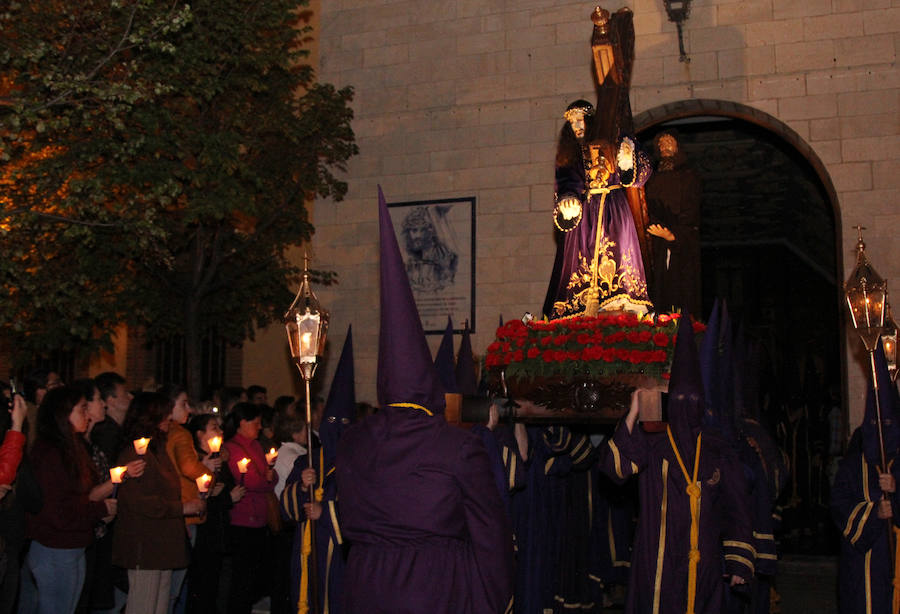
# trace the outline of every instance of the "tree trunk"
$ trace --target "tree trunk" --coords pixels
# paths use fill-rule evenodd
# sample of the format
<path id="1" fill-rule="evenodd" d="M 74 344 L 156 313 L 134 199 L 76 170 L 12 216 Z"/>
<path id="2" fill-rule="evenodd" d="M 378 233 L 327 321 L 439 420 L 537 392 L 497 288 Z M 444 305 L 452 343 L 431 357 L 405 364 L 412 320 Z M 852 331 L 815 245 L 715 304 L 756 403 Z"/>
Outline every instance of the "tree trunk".
<path id="1" fill-rule="evenodd" d="M 190 398 L 197 403 L 202 397 L 201 350 L 201 337 L 199 327 L 199 299 L 190 295 L 185 301 L 185 313 L 184 330 L 186 379 L 185 384 Z"/>

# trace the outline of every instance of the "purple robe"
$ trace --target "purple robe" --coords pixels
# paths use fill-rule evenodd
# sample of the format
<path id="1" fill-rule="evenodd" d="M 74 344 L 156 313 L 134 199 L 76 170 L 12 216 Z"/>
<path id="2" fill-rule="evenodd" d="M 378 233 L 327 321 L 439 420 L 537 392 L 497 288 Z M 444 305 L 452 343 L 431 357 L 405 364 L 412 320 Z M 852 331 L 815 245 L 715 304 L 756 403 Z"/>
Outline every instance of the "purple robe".
<path id="1" fill-rule="evenodd" d="M 621 483 L 633 475 L 639 474 L 640 510 L 632 558 L 625 612 L 632 614 L 684 614 L 687 602 L 691 517 L 685 479 L 666 433 L 646 434 L 637 424 L 630 434 L 623 424 L 611 439 L 601 467 L 613 480 Z M 747 493 L 744 475 L 734 455 L 722 441 L 705 431 L 702 439 L 698 480 L 701 484 L 699 549 L 701 558 L 698 567 L 695 603 L 695 614 L 718 614 L 722 612 L 727 584 L 726 576 L 737 575 L 749 582 L 754 570 L 751 522 L 745 507 Z M 683 459 L 689 472 L 693 468 L 694 457 L 692 453 Z"/>
<path id="2" fill-rule="evenodd" d="M 340 526 L 333 467 L 327 467 L 323 476 L 321 466 L 320 447 L 314 447 L 313 466 L 317 474 L 316 488 L 321 482 L 323 491 L 321 517 L 314 523 L 318 582 L 317 593 L 319 611 L 331 614 L 340 614 L 345 562 L 342 536 Z M 303 506 L 310 501 L 308 491 L 302 484 L 302 473 L 308 466 L 307 454 L 298 456 L 288 477 L 280 498 L 283 514 L 296 523 L 292 546 L 290 577 L 290 592 L 292 605 L 298 604 L 302 576 L 301 561 L 302 538 L 307 520 Z"/>
<path id="3" fill-rule="evenodd" d="M 511 532 L 483 444 L 470 433 L 448 425 L 441 416 L 431 416 L 419 409 L 388 406 L 343 433 L 338 449 L 337 481 L 343 535 L 350 545 L 345 577 L 345 611 L 349 614 L 462 614 L 503 613 L 511 606 L 513 553 Z"/>
<path id="4" fill-rule="evenodd" d="M 878 470 L 874 464 L 867 462 L 860 443 L 862 438 L 858 429 L 852 438 L 846 454 L 840 463 L 831 493 L 831 511 L 833 520 L 842 535 L 839 565 L 839 610 L 841 614 L 873 614 L 891 611 L 892 595 L 891 554 L 887 532 L 898 524 L 900 509 L 900 497 L 896 491 L 890 497 L 894 515 L 893 522 L 877 518 L 877 507 L 882 495 L 878 479 Z M 890 472 L 900 486 L 900 468 L 895 460 L 890 462 Z"/>
<path id="5" fill-rule="evenodd" d="M 609 178 L 607 184 L 611 189 L 603 199 L 601 194 L 587 195 L 585 168 L 582 160 L 556 168 L 556 187 L 557 201 L 567 197 L 577 197 L 583 205 L 581 221 L 575 228 L 564 234 L 559 244 L 544 309 L 547 316 L 552 319 L 584 313 L 587 290 L 590 285 L 592 264 L 594 257 L 600 206 L 603 200 L 602 225 L 602 238 L 598 276 L 600 309 L 620 309 L 623 301 L 632 306 L 651 307 L 640 246 L 633 215 L 628 203 L 624 187 L 641 187 L 651 175 L 650 160 L 643 151 L 635 149 L 632 169 L 625 171 L 618 169 Z"/>

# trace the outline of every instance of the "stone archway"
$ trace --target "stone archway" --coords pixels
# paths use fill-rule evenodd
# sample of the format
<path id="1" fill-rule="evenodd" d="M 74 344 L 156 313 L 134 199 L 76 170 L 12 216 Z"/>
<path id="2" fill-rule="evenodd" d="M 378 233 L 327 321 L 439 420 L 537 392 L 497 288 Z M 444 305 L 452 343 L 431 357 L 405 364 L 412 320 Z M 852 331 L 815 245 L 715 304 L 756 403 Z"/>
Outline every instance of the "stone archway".
<path id="1" fill-rule="evenodd" d="M 681 133 L 690 162 L 705 178 L 701 231 L 704 277 L 704 310 L 707 314 L 713 297 L 726 297 L 755 332 L 754 337 L 769 348 L 771 385 L 779 400 L 769 417 L 789 433 L 803 421 L 827 424 L 829 401 L 823 385 L 834 383 L 846 434 L 847 430 L 847 374 L 842 289 L 841 219 L 835 189 L 826 168 L 814 151 L 795 131 L 771 115 L 738 103 L 713 100 L 688 100 L 655 107 L 635 116 L 636 133 L 646 142 L 664 128 L 674 127 Z M 827 517 L 821 514 L 821 500 L 827 501 L 827 485 L 816 488 L 794 485 L 794 494 L 802 500 L 788 524 L 821 545 L 809 547 L 808 538 L 786 539 L 786 550 L 814 554 L 830 550 Z M 812 462 L 801 462 L 808 484 L 825 482 L 812 475 Z M 807 382 L 821 382 L 819 388 Z"/>

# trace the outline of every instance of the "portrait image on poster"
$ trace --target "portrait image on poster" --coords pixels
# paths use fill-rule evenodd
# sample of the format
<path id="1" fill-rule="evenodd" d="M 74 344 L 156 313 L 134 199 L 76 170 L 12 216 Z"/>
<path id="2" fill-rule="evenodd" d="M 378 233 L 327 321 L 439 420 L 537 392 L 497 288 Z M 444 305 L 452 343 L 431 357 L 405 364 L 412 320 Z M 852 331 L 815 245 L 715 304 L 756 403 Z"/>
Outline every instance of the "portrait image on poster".
<path id="1" fill-rule="evenodd" d="M 449 314 L 456 330 L 461 331 L 466 321 L 474 333 L 474 284 L 475 198 L 467 198 L 395 203 L 387 204 L 391 209 L 391 217 L 424 331 L 429 334 L 442 334 Z"/>

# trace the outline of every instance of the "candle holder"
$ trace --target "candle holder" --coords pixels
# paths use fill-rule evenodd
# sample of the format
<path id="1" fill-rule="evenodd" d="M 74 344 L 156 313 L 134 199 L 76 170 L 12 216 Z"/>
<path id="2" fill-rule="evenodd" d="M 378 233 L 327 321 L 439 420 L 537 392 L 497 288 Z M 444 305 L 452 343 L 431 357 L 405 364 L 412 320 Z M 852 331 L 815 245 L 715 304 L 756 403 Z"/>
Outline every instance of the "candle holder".
<path id="1" fill-rule="evenodd" d="M 151 438 L 143 437 L 144 438 L 137 439 L 133 441 L 134 448 L 136 453 L 140 456 L 145 455 Z"/>
<path id="2" fill-rule="evenodd" d="M 273 447 L 265 455 L 268 466 L 271 468 L 273 467 L 278 455 L 278 451 Z"/>
<path id="3" fill-rule="evenodd" d="M 118 488 L 124 479 L 127 467 L 123 466 L 109 468 L 110 479 L 113 484 L 113 489 L 111 498 L 116 499 Z"/>
<path id="4" fill-rule="evenodd" d="M 198 488 L 199 494 L 200 499 L 204 499 L 208 498 L 209 488 L 212 481 L 212 475 L 208 474 L 203 474 L 195 480 Z"/>
<path id="5" fill-rule="evenodd" d="M 240 485 L 243 486 L 245 485 L 245 476 L 248 470 L 248 465 L 252 462 L 251 459 L 244 457 L 237 462 L 240 478 Z"/>
<path id="6" fill-rule="evenodd" d="M 284 319 L 292 359 L 305 383 L 307 432 L 307 451 L 308 467 L 313 469 L 313 442 L 310 382 L 315 372 L 319 359 L 324 353 L 329 316 L 328 312 L 322 308 L 310 285 L 308 259 L 305 255 L 303 278 L 301 285 L 291 305 L 285 314 Z M 318 609 L 316 552 L 314 522 L 313 518 L 307 518 L 310 525 L 311 548 L 309 593 L 309 612 L 317 614 Z M 309 499 L 311 503 L 316 503 L 314 484 L 308 487 Z"/>

